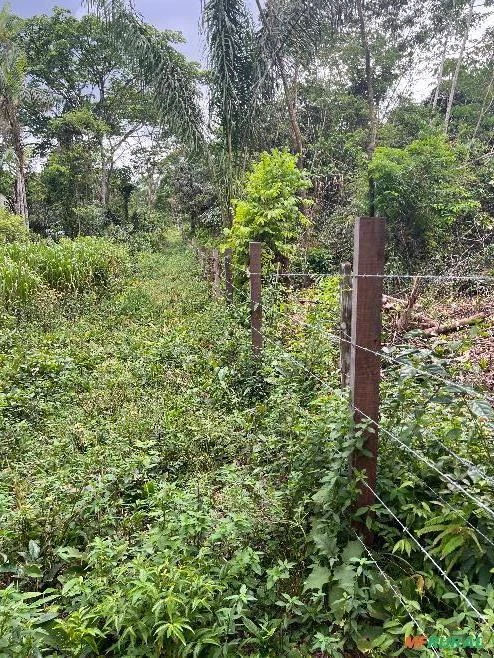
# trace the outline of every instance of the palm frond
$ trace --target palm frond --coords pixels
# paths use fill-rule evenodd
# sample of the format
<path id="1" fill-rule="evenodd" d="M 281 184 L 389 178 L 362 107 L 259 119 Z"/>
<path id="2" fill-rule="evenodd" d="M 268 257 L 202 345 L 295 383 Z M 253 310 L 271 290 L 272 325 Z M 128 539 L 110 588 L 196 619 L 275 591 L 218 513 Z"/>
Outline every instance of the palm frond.
<path id="1" fill-rule="evenodd" d="M 355 0 L 266 0 L 265 12 L 269 26 L 270 35 L 264 35 L 262 29 L 259 37 L 274 41 L 278 52 L 281 56 L 294 55 L 299 59 L 313 56 L 318 43 L 322 41 L 323 32 L 335 32 L 351 18 L 355 16 Z"/>
<path id="2" fill-rule="evenodd" d="M 255 39 L 252 20 L 243 0 L 206 0 L 203 6 L 202 20 L 208 48 L 208 57 L 212 80 L 211 91 L 211 106 L 212 114 L 216 113 L 230 143 L 230 147 L 238 149 L 248 133 L 253 117 L 253 106 L 256 97 L 252 92 L 255 86 L 256 74 L 255 49 Z"/>
<path id="3" fill-rule="evenodd" d="M 198 84 L 200 73 L 197 65 L 187 61 L 185 57 L 175 49 L 171 43 L 175 35 L 170 32 L 161 32 L 145 23 L 135 10 L 131 2 L 124 0 L 84 0 L 87 6 L 94 9 L 105 21 L 116 46 L 131 66 L 138 81 L 152 93 L 161 123 L 181 140 L 199 145 L 203 138 L 202 126 L 203 122 Z"/>
<path id="4" fill-rule="evenodd" d="M 27 60 L 24 52 L 15 41 L 15 38 L 21 23 L 20 19 L 12 14 L 8 5 L 4 5 L 0 10 L 0 94 L 16 100 L 22 92 L 27 65 Z"/>

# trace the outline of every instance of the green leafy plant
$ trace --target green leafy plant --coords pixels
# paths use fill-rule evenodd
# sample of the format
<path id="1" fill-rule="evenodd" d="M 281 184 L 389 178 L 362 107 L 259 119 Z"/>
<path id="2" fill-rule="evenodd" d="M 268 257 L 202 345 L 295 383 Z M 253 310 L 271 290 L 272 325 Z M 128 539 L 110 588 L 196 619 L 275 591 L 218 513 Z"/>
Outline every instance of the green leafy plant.
<path id="1" fill-rule="evenodd" d="M 414 140 L 403 148 L 378 147 L 368 168 L 376 184 L 376 204 L 381 215 L 386 217 L 391 230 L 393 243 L 397 246 L 399 254 L 410 260 L 416 259 L 418 255 L 425 257 L 447 239 L 451 225 L 459 218 L 478 214 L 481 207 L 472 192 L 467 170 L 461 167 L 460 152 L 441 135 L 434 135 Z"/>
<path id="2" fill-rule="evenodd" d="M 297 166 L 297 158 L 287 152 L 274 149 L 270 152 L 262 153 L 258 162 L 254 164 L 247 175 L 243 198 L 238 200 L 233 200 L 234 216 L 232 228 L 226 230 L 227 239 L 224 246 L 232 249 L 237 260 L 245 263 L 248 255 L 248 241 L 260 241 L 270 250 L 271 256 L 280 263 L 286 263 L 294 243 L 309 222 L 301 210 L 304 202 L 300 194 L 310 187 L 308 174 Z"/>

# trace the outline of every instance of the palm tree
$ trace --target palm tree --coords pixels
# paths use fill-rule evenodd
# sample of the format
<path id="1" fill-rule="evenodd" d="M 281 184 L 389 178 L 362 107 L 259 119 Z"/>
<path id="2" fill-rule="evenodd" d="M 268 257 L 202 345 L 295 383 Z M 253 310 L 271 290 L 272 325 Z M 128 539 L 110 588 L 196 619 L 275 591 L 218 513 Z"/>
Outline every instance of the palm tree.
<path id="1" fill-rule="evenodd" d="M 26 162 L 24 149 L 22 141 L 22 131 L 19 116 L 19 109 L 24 90 L 26 67 L 26 58 L 24 53 L 16 44 L 14 40 L 19 24 L 19 20 L 11 14 L 7 5 L 0 10 L 0 116 L 5 127 L 6 141 L 13 150 L 16 160 L 16 177 L 14 193 L 14 207 L 16 214 L 22 216 L 28 226 L 28 210 L 26 190 Z"/>
<path id="2" fill-rule="evenodd" d="M 170 44 L 175 36 L 170 32 L 162 32 L 144 23 L 131 4 L 123 0 L 84 0 L 87 6 L 95 9 L 105 21 L 114 43 L 133 69 L 136 77 L 153 95 L 156 109 L 161 123 L 180 140 L 198 146 L 203 142 L 203 118 L 199 100 L 198 80 L 201 75 L 196 65 L 190 62 Z"/>
<path id="3" fill-rule="evenodd" d="M 207 43 L 210 78 L 210 116 L 219 126 L 220 138 L 223 153 L 211 161 L 214 172 L 214 178 L 221 181 L 218 187 L 218 197 L 220 201 L 224 225 L 229 226 L 231 222 L 230 204 L 233 193 L 237 157 L 241 149 L 247 145 L 255 118 L 257 95 L 255 91 L 259 67 L 255 54 L 255 37 L 252 19 L 243 0 L 206 0 L 203 6 L 202 21 Z"/>

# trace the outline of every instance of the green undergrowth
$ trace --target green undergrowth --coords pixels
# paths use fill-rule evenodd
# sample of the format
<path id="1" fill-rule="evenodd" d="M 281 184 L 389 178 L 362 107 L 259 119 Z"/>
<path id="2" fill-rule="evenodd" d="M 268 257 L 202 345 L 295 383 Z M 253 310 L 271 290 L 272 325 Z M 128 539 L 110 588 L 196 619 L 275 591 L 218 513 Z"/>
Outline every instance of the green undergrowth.
<path id="1" fill-rule="evenodd" d="M 405 655 L 403 636 L 421 634 L 408 612 L 428 631 L 443 635 L 488 630 L 494 603 L 491 572 L 494 562 L 492 547 L 424 488 L 430 486 L 490 537 L 494 526 L 486 513 L 477 511 L 421 463 L 411 460 L 383 437 L 380 489 L 387 505 L 395 510 L 487 619 L 483 625 L 380 504 L 368 518 L 376 534 L 373 552 L 366 553 L 351 527 L 356 485 L 348 476 L 348 455 L 362 444 L 362 430 L 352 432 L 346 394 L 340 392 L 336 349 L 314 332 L 302 329 L 301 320 L 334 330 L 337 292 L 332 282 L 314 293 L 325 303 L 302 318 L 290 297 L 268 290 L 267 347 L 262 360 L 251 359 L 246 305 L 239 299 L 233 308 L 212 299 L 189 250 L 173 241 L 163 252 L 137 252 L 126 275 L 101 296 L 78 294 L 49 315 L 6 325 L 0 335 L 1 474 L 0 479 L 0 657 L 63 656 L 249 656 L 258 658 L 360 655 L 382 656 Z M 428 419 L 416 412 L 416 403 L 428 395 L 427 386 L 396 368 L 384 390 L 384 423 L 405 428 L 399 436 L 418 450 L 426 449 L 420 427 L 433 417 L 436 432 L 456 447 L 462 440 L 477 444 L 481 461 L 490 445 L 480 418 L 452 391 L 449 400 L 437 399 Z M 436 463 L 462 481 L 489 506 L 493 502 L 485 481 L 435 456 Z M 375 564 L 375 558 L 406 602 L 399 600 Z M 433 356 L 419 355 L 427 368 Z M 327 384 L 308 376 L 307 367 Z M 449 431 L 464 427 L 462 438 Z"/>
<path id="2" fill-rule="evenodd" d="M 128 255 L 125 248 L 105 239 L 88 237 L 81 237 L 73 240 L 63 239 L 56 243 L 48 241 L 33 242 L 27 241 L 17 241 L 6 244 L 0 244 L 0 312 L 17 316 L 30 317 L 37 315 L 43 315 L 55 305 L 63 294 L 85 293 L 107 286 L 124 274 L 128 263 Z"/>

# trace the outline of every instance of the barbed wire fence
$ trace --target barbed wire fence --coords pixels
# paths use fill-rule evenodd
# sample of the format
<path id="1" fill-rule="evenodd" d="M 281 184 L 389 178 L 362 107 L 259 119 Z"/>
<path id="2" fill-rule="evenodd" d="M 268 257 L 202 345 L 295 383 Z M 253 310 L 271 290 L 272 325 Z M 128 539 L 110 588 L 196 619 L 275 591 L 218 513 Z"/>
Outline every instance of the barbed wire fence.
<path id="1" fill-rule="evenodd" d="M 332 342 L 340 348 L 341 387 L 349 391 L 350 405 L 354 426 L 363 432 L 363 447 L 352 454 L 351 465 L 354 473 L 358 475 L 359 491 L 355 509 L 365 508 L 369 515 L 378 503 L 432 565 L 449 589 L 455 593 L 484 625 L 488 623 L 487 617 L 470 598 L 461 581 L 456 582 L 414 533 L 384 499 L 377 480 L 379 434 L 385 437 L 402 452 L 439 478 L 447 492 L 459 492 L 471 505 L 476 518 L 494 518 L 494 511 L 490 505 L 491 498 L 480 497 L 479 487 L 473 488 L 469 479 L 473 474 L 490 494 L 494 480 L 481 466 L 460 455 L 431 431 L 424 433 L 444 454 L 467 471 L 460 481 L 437 460 L 432 460 L 421 450 L 382 423 L 380 417 L 380 388 L 383 375 L 382 363 L 406 368 L 408 376 L 420 382 L 430 380 L 449 391 L 457 393 L 475 402 L 485 415 L 480 419 L 494 427 L 493 397 L 462 382 L 455 381 L 442 367 L 428 368 L 418 366 L 402 356 L 395 356 L 381 344 L 383 301 L 383 283 L 387 280 L 398 279 L 436 283 L 451 282 L 494 284 L 494 276 L 474 274 L 470 275 L 388 274 L 384 272 L 384 219 L 363 217 L 358 219 L 355 226 L 353 267 L 345 262 L 339 274 L 315 274 L 308 272 L 273 272 L 264 277 L 261 270 L 262 246 L 258 241 L 249 243 L 249 265 L 245 268 L 236 268 L 232 261 L 231 251 L 221 255 L 216 249 L 210 252 L 200 247 L 195 247 L 203 275 L 210 280 L 213 293 L 217 298 L 224 294 L 228 303 L 233 304 L 235 293 L 250 305 L 252 351 L 255 359 L 261 359 L 265 346 L 275 347 L 278 354 L 301 370 L 324 390 L 334 390 L 334 384 L 326 381 L 285 349 L 282 343 L 270 337 L 263 329 L 263 281 L 295 280 L 302 278 L 307 286 L 329 277 L 340 279 L 340 332 L 333 332 L 316 322 L 294 321 L 317 335 Z M 365 521 L 354 524 L 354 531 L 369 559 L 376 567 L 419 632 L 424 632 L 418 621 L 410 612 L 410 604 L 378 563 L 372 551 L 374 536 Z M 466 526 L 493 548 L 494 542 L 484 532 L 470 521 L 469 515 L 459 511 L 430 486 L 424 483 L 431 495 L 431 501 L 448 509 L 464 520 Z M 249 293 L 234 284 L 234 274 L 236 270 L 249 281 Z"/>

